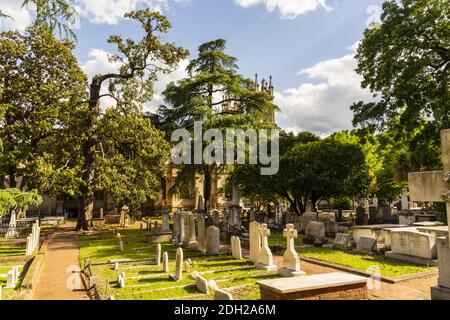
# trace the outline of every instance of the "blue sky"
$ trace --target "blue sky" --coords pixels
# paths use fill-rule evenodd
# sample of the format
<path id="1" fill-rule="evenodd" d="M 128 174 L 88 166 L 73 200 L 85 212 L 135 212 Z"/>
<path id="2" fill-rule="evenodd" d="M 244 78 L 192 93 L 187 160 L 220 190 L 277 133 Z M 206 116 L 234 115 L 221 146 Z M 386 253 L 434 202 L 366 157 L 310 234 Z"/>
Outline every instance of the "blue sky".
<path id="1" fill-rule="evenodd" d="M 146 6 L 151 6 L 164 12 L 174 27 L 165 38 L 187 48 L 194 56 L 198 46 L 203 42 L 218 38 L 226 38 L 228 45 L 227 53 L 239 58 L 240 73 L 252 78 L 256 71 L 262 78 L 273 74 L 276 93 L 276 102 L 281 109 L 276 121 L 284 128 L 295 131 L 308 130 L 324 136 L 334 131 L 351 128 L 351 113 L 348 108 L 353 101 L 371 99 L 371 95 L 359 86 L 360 79 L 353 71 L 356 65 L 353 55 L 354 46 L 361 38 L 368 21 L 378 19 L 382 0 L 108 0 L 75 0 L 81 14 L 80 28 L 76 30 L 78 41 L 75 53 L 89 76 L 115 67 L 106 64 L 106 51 L 111 50 L 106 41 L 109 34 L 137 37 L 140 32 L 136 24 L 120 18 L 125 10 Z M 34 10 L 19 10 L 17 0 L 1 0 L 0 9 L 15 17 L 14 23 L 2 23 L 1 29 L 24 28 L 31 20 Z M 159 94 L 167 82 L 184 76 L 185 61 L 180 64 L 180 68 L 171 75 L 163 77 L 156 86 L 157 90 L 152 108 L 163 101 Z"/>

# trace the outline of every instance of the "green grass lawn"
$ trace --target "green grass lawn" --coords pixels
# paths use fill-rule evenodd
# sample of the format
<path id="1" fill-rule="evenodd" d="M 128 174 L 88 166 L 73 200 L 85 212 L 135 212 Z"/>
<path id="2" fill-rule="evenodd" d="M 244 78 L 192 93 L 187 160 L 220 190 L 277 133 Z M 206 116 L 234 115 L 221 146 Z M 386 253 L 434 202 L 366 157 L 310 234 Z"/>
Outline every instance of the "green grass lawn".
<path id="1" fill-rule="evenodd" d="M 118 300 L 143 300 L 166 299 L 210 299 L 214 297 L 199 294 L 194 287 L 195 281 L 189 277 L 189 273 L 183 273 L 183 279 L 178 282 L 171 281 L 167 274 L 162 273 L 162 266 L 152 265 L 155 256 L 156 244 L 151 244 L 144 241 L 145 232 L 137 231 L 131 231 L 121 232 L 124 238 L 124 252 L 119 251 L 116 235 L 111 233 L 80 237 L 80 259 L 83 266 L 85 258 L 90 258 L 93 264 L 107 262 L 107 260 L 129 258 L 135 260 L 148 260 L 143 262 L 123 263 L 119 265 L 119 271 L 114 271 L 111 265 L 92 266 L 92 270 L 95 276 L 99 276 L 99 287 L 103 298 L 112 295 Z M 220 288 L 233 288 L 232 293 L 239 299 L 247 300 L 260 299 L 259 286 L 255 285 L 256 281 L 264 279 L 277 277 L 277 274 L 255 269 L 252 263 L 244 259 L 240 260 L 234 260 L 229 256 L 223 255 L 211 257 L 201 256 L 198 251 L 184 249 L 184 260 L 191 259 L 193 263 L 190 268 L 190 272 L 196 271 L 209 280 L 214 279 Z M 174 273 L 176 249 L 171 243 L 161 243 L 162 251 L 168 252 L 171 273 Z M 120 272 L 125 272 L 125 288 L 121 289 L 117 285 L 117 277 Z"/>
<path id="2" fill-rule="evenodd" d="M 24 275 L 22 273 L 24 270 L 26 273 L 25 266 L 17 262 L 2 262 L 4 263 L 0 263 L 0 286 L 3 287 L 3 291 L 2 299 L 5 300 L 13 300 L 15 296 L 19 293 L 22 280 Z M 16 288 L 7 288 L 9 289 L 4 288 L 6 286 L 7 282 L 6 274 L 10 271 L 13 266 L 20 266 L 18 271 L 22 274 L 19 277 L 18 284 L 17 282 Z"/>
<path id="3" fill-rule="evenodd" d="M 25 247 L 7 246 L 0 246 L 0 258 L 6 257 L 19 256 L 25 255 L 26 248 Z"/>
<path id="4" fill-rule="evenodd" d="M 300 256 L 316 259 L 337 264 L 354 268 L 365 271 L 374 266 L 378 267 L 382 276 L 394 277 L 423 272 L 430 271 L 437 268 L 415 265 L 390 258 L 380 254 L 359 254 L 346 252 L 328 248 L 311 248 L 303 248 L 298 251 Z"/>

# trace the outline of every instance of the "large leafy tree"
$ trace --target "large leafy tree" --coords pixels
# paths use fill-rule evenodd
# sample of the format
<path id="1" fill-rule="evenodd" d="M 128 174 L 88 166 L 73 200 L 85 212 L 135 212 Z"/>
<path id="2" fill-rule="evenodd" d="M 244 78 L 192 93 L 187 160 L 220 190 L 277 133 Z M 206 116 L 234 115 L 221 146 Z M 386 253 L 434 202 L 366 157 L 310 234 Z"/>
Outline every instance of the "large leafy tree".
<path id="1" fill-rule="evenodd" d="M 284 136 L 285 148 L 281 153 L 280 164 L 280 171 L 274 176 L 257 176 L 257 166 L 250 165 L 239 167 L 235 170 L 234 174 L 243 192 L 254 196 L 262 191 L 261 195 L 271 193 L 288 201 L 295 212 L 300 215 L 305 212 L 307 200 L 310 200 L 315 206 L 320 199 L 325 198 L 366 195 L 370 182 L 370 178 L 361 147 L 356 144 L 340 142 L 332 138 L 322 140 L 308 133 L 300 133 L 296 143 L 291 143 L 296 140 L 289 136 Z M 257 188 L 252 189 L 252 185 L 258 185 Z"/>
<path id="2" fill-rule="evenodd" d="M 0 126 L 0 135 L 2 142 L 2 151 L 0 155 L 0 175 L 2 179 L 2 187 L 18 188 L 24 190 L 37 187 L 40 173 L 43 164 L 47 165 L 52 164 L 59 167 L 53 160 L 57 152 L 55 135 L 61 133 L 70 121 L 70 115 L 82 110 L 75 103 L 83 98 L 86 82 L 86 78 L 72 53 L 73 45 L 67 41 L 60 41 L 53 36 L 52 32 L 47 26 L 34 24 L 22 34 L 17 32 L 0 32 L 0 104 L 3 110 Z M 65 166 L 61 163 L 60 169 Z"/>
<path id="3" fill-rule="evenodd" d="M 126 18 L 132 19 L 140 23 L 144 33 L 143 37 L 138 41 L 129 38 L 125 40 L 120 36 L 111 36 L 107 41 L 117 47 L 117 54 L 110 54 L 110 61 L 117 62 L 121 65 L 118 72 L 100 74 L 93 77 L 89 86 L 89 93 L 86 102 L 86 111 L 83 117 L 83 131 L 81 151 L 81 156 L 83 160 L 82 169 L 80 194 L 82 212 L 78 217 L 77 229 L 89 228 L 93 211 L 94 195 L 98 183 L 111 187 L 113 191 L 122 188 L 133 188 L 133 184 L 142 177 L 141 185 L 148 186 L 153 191 L 155 179 L 152 174 L 146 175 L 138 170 L 153 170 L 156 175 L 161 169 L 161 165 L 166 159 L 164 150 L 165 146 L 161 141 L 159 133 L 151 128 L 152 124 L 143 120 L 142 105 L 152 98 L 154 81 L 157 77 L 158 72 L 170 72 L 178 63 L 182 59 L 188 55 L 188 51 L 171 43 L 166 43 L 161 40 L 161 35 L 167 32 L 171 27 L 170 23 L 162 14 L 148 10 L 139 10 L 125 14 Z M 123 113 L 111 112 L 103 116 L 100 104 L 101 98 L 108 96 L 112 98 L 117 102 L 116 108 Z M 120 201 L 142 199 L 149 191 L 140 193 L 135 189 L 125 197 L 120 197 L 120 191 L 114 194 Z M 98 182 L 98 174 L 105 172 L 110 175 L 117 173 L 117 176 L 111 177 L 102 182 Z M 128 127 L 129 132 L 121 136 L 119 131 Z M 110 166 L 106 171 L 99 168 L 102 164 Z M 105 84 L 109 86 L 107 92 L 102 92 L 102 88 Z M 119 140 L 107 138 L 109 134 Z M 132 141 L 133 135 L 137 137 L 137 141 Z M 147 131 L 139 133 L 143 128 Z M 114 121 L 121 119 L 119 123 Z"/>
<path id="4" fill-rule="evenodd" d="M 223 134 L 226 128 L 244 129 L 251 128 L 269 128 L 273 127 L 270 114 L 277 108 L 272 102 L 272 98 L 269 94 L 257 91 L 254 81 L 246 78 L 238 73 L 237 59 L 225 53 L 226 41 L 222 39 L 217 39 L 200 45 L 197 58 L 192 60 L 187 69 L 189 76 L 175 83 L 170 83 L 164 92 L 166 105 L 161 106 L 158 112 L 160 127 L 170 134 L 174 129 L 182 127 L 192 132 L 196 121 L 202 121 L 204 130 L 212 128 L 221 130 Z M 222 173 L 229 168 L 222 163 L 180 164 L 175 189 L 187 185 L 195 174 L 200 174 L 203 178 L 203 194 L 206 207 L 211 197 L 212 180 L 214 175 Z"/>
<path id="5" fill-rule="evenodd" d="M 0 216 L 10 213 L 14 210 L 18 213 L 22 212 L 28 209 L 29 206 L 34 205 L 38 205 L 42 202 L 42 198 L 37 191 L 38 190 L 33 190 L 28 192 L 24 192 L 16 188 L 11 188 L 7 189 L 0 189 Z"/>
<path id="6" fill-rule="evenodd" d="M 379 95 L 380 101 L 373 103 L 366 103 L 360 102 L 353 105 L 352 109 L 355 113 L 354 124 L 384 130 L 393 118 L 397 118 L 400 125 L 407 130 L 415 128 L 428 119 L 432 119 L 436 127 L 449 127 L 450 105 L 449 93 L 450 87 L 448 77 L 450 66 L 450 23 L 448 18 L 450 14 L 449 2 L 440 0 L 404 0 L 400 1 L 388 0 L 383 5 L 383 11 L 380 24 L 373 25 L 366 30 L 356 56 L 358 63 L 357 71 L 363 78 L 362 86 L 368 88 Z"/>

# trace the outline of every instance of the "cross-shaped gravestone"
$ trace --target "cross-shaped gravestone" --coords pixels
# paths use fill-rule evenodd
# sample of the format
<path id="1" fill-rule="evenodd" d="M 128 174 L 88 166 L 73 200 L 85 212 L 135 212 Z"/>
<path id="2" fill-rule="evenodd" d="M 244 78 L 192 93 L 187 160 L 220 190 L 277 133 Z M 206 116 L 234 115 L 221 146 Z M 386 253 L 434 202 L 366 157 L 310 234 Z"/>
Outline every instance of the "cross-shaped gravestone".
<path id="1" fill-rule="evenodd" d="M 408 177 L 411 201 L 432 202 L 445 202 L 447 211 L 447 221 L 450 222 L 450 129 L 441 130 L 442 158 L 443 170 L 439 171 L 422 172 L 410 173 Z M 436 300 L 450 300 L 450 248 L 449 243 L 448 238 L 439 238 L 437 247 L 439 263 L 439 277 L 438 281 L 439 285 L 431 289 L 432 299 Z M 450 223 L 449 225 L 449 233 L 450 231 Z"/>
<path id="2" fill-rule="evenodd" d="M 283 256 L 283 268 L 279 270 L 279 274 L 283 276 L 291 277 L 296 276 L 301 276 L 306 273 L 300 271 L 300 260 L 296 251 L 295 252 L 294 240 L 298 237 L 297 230 L 295 230 L 293 224 L 287 224 L 285 229 L 283 231 L 283 235 L 287 240 L 287 248 Z"/>
<path id="3" fill-rule="evenodd" d="M 261 239 L 261 245 L 258 256 L 258 263 L 256 266 L 260 269 L 264 269 L 270 271 L 275 271 L 277 270 L 277 266 L 273 264 L 273 257 L 270 249 L 268 243 L 268 238 L 270 235 L 270 228 L 269 230 L 267 224 L 262 224 L 260 227 L 259 232 Z"/>

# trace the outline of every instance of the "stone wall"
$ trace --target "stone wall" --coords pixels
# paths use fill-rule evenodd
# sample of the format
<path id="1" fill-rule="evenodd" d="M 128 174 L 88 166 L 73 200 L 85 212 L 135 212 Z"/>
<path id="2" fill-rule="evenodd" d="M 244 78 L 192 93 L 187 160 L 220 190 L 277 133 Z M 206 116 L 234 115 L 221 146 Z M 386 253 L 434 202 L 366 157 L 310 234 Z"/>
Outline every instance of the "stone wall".
<path id="1" fill-rule="evenodd" d="M 282 293 L 274 291 L 264 287 L 260 288 L 262 300 L 368 300 L 368 293 L 366 283 L 363 284 L 356 284 L 344 286 L 323 288 L 305 291 L 288 293 Z"/>

